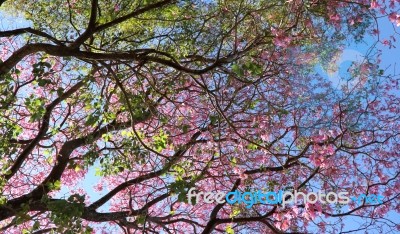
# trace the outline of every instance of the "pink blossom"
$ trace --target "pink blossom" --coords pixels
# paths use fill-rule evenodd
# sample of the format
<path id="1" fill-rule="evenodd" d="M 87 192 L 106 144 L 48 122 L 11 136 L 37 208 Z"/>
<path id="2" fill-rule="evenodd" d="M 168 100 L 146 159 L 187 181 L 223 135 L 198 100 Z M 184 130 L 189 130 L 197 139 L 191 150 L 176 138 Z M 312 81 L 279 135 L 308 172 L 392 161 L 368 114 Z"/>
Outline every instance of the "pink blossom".
<path id="1" fill-rule="evenodd" d="M 381 6 L 376 2 L 378 1 L 374 0 L 371 2 L 370 10 L 371 9 L 375 9 Z"/>
<path id="2" fill-rule="evenodd" d="M 391 44 L 391 42 L 389 40 L 385 39 L 382 41 L 382 44 L 386 46 L 390 46 Z"/>
<path id="3" fill-rule="evenodd" d="M 340 21 L 340 16 L 338 14 L 334 14 L 330 16 L 330 20 L 336 22 Z"/>
<path id="4" fill-rule="evenodd" d="M 261 139 L 266 142 L 267 142 L 271 139 L 270 138 L 268 134 L 263 134 L 262 136 L 261 134 Z"/>

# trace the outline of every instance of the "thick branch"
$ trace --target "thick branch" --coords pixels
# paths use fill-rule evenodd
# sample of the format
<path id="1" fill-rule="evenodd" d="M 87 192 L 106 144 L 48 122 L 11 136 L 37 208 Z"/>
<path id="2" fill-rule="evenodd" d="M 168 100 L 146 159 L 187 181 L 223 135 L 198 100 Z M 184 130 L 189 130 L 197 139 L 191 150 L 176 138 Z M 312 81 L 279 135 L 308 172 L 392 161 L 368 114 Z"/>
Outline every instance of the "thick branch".
<path id="1" fill-rule="evenodd" d="M 25 33 L 29 33 L 49 39 L 49 40 L 58 45 L 63 45 L 61 42 L 52 36 L 46 33 L 39 30 L 34 29 L 30 27 L 25 27 L 27 28 L 21 28 L 13 30 L 3 31 L 0 32 L 0 37 L 4 37 L 17 36 Z"/>
<path id="2" fill-rule="evenodd" d="M 46 107 L 46 111 L 42 119 L 41 126 L 37 135 L 28 145 L 21 153 L 17 158 L 12 167 L 8 170 L 8 174 L 3 177 L 7 180 L 9 180 L 17 172 L 22 165 L 25 160 L 47 132 L 47 131 L 49 127 L 51 114 L 54 108 L 61 102 L 70 96 L 77 91 L 83 86 L 84 82 L 80 81 L 72 87 L 66 92 L 56 99 Z"/>
<path id="3" fill-rule="evenodd" d="M 92 35 L 95 31 L 96 22 L 97 16 L 98 0 L 92 0 L 91 9 L 91 13 L 87 29 L 85 31 L 71 46 L 71 48 L 77 48 Z"/>
<path id="4" fill-rule="evenodd" d="M 152 4 L 149 5 L 142 8 L 140 8 L 126 15 L 109 22 L 95 27 L 97 11 L 97 0 L 93 0 L 92 3 L 91 15 L 88 27 L 84 33 L 71 45 L 71 48 L 77 48 L 95 33 L 99 32 L 123 22 L 144 13 L 148 11 L 156 9 L 175 2 L 175 0 L 166 0 Z"/>
<path id="5" fill-rule="evenodd" d="M 38 43 L 36 44 L 30 44 L 24 46 L 15 52 L 4 62 L 0 64 L 0 76 L 1 76 L 7 73 L 19 62 L 25 57 L 31 54 L 39 52 L 44 52 L 52 56 L 65 57 L 74 57 L 83 60 L 95 60 L 99 61 L 104 60 L 141 61 L 145 61 L 154 62 L 171 67 L 177 70 L 194 74 L 203 74 L 221 65 L 222 64 L 231 62 L 238 56 L 237 54 L 228 56 L 220 59 L 216 59 L 214 63 L 201 69 L 192 69 L 184 66 L 174 60 L 161 58 L 159 57 L 128 52 L 104 53 L 97 53 L 85 51 L 74 50 L 68 47 L 51 45 L 52 44 Z"/>
<path id="6" fill-rule="evenodd" d="M 61 178 L 62 174 L 67 166 L 69 161 L 69 157 L 72 152 L 77 148 L 94 141 L 100 138 L 102 134 L 106 133 L 110 131 L 123 129 L 131 126 L 131 122 L 129 120 L 128 122 L 118 123 L 115 122 L 105 126 L 97 131 L 93 133 L 80 138 L 79 138 L 65 142 L 60 151 L 56 161 L 55 165 L 49 174 L 39 186 L 38 186 L 31 192 L 22 196 L 8 201 L 4 206 L 0 207 L 0 221 L 13 216 L 19 210 L 21 205 L 30 202 L 39 201 L 43 196 L 45 194 L 49 192 L 50 190 L 48 183 L 53 183 Z"/>
<path id="7" fill-rule="evenodd" d="M 92 204 L 89 208 L 94 209 L 96 209 L 103 205 L 115 195 L 119 192 L 126 188 L 130 186 L 161 175 L 168 171 L 184 154 L 190 147 L 197 138 L 201 133 L 200 131 L 199 131 L 192 136 L 190 141 L 177 151 L 175 153 L 170 159 L 164 166 L 162 169 L 145 175 L 139 176 L 136 178 L 125 182 L 119 185 L 112 190 L 108 193 Z"/>
<path id="8" fill-rule="evenodd" d="M 211 233 L 212 231 L 218 223 L 217 222 L 217 215 L 219 211 L 225 204 L 224 202 L 223 204 L 219 204 L 215 206 L 210 215 L 209 220 L 206 226 L 203 230 L 202 234 L 204 234 Z M 232 191 L 236 190 L 239 185 L 240 185 L 241 181 L 240 179 L 237 179 L 231 191 Z"/>

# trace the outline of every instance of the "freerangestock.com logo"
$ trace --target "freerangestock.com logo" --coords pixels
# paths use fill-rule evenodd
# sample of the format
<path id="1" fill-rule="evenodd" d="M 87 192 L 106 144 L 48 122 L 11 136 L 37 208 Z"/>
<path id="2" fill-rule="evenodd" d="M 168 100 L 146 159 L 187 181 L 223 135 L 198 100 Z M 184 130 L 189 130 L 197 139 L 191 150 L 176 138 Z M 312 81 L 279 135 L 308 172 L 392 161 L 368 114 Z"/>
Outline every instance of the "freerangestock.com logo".
<path id="1" fill-rule="evenodd" d="M 196 192 L 195 188 L 190 188 L 187 194 L 188 201 L 196 200 L 196 204 L 202 201 L 205 203 L 216 203 L 220 204 L 227 203 L 232 205 L 236 203 L 239 204 L 245 204 L 246 208 L 250 208 L 255 204 L 261 204 L 282 205 L 283 209 L 287 204 L 297 204 L 298 201 L 302 200 L 306 203 L 314 204 L 318 202 L 325 204 L 340 204 L 344 205 L 348 204 L 352 201 L 358 204 L 382 204 L 384 198 L 382 195 L 368 194 L 362 194 L 358 196 L 348 196 L 348 192 L 341 192 L 337 193 L 333 192 L 323 193 L 322 191 L 305 193 L 294 190 L 294 192 L 280 190 L 277 192 L 272 191 L 266 192 L 259 190 L 242 192 L 238 190 L 226 193 L 222 192 Z"/>

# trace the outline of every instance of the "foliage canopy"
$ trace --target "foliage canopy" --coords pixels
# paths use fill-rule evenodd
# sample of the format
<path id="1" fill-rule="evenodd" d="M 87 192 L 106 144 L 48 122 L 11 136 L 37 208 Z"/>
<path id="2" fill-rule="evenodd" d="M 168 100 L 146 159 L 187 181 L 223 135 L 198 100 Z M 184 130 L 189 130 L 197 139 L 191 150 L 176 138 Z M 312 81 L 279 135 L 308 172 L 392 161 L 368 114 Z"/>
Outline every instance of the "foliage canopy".
<path id="1" fill-rule="evenodd" d="M 238 0 L 203 1 L 199 0 L 142 0 L 138 1 L 114 0 L 79 1 L 75 0 L 1 1 L 0 7 L 10 14 L 18 12 L 31 22 L 31 27 L 10 29 L 0 31 L 0 181 L 0 229 L 6 233 L 90 233 L 103 231 L 113 233 L 304 233 L 316 231 L 330 233 L 353 230 L 378 230 L 385 232 L 400 230 L 400 225 L 386 216 L 391 211 L 399 212 L 400 97 L 398 77 L 385 74 L 379 67 L 379 52 L 349 66 L 346 81 L 337 87 L 316 72 L 315 66 L 320 63 L 329 71 L 333 60 L 349 41 L 360 42 L 379 33 L 378 16 L 387 15 L 393 24 L 400 24 L 397 1 L 364 1 L 291 0 L 287 1 Z M 298 202 L 289 206 L 256 204 L 250 210 L 241 205 L 193 203 L 187 199 L 187 191 L 193 187 L 200 191 L 247 191 L 252 189 L 314 191 L 345 191 L 352 195 L 367 194 L 384 194 L 383 204 L 352 203 L 345 205 Z M 356 227 L 342 226 L 353 216 L 363 221 Z M 88 187 L 87 178 L 95 183 Z"/>

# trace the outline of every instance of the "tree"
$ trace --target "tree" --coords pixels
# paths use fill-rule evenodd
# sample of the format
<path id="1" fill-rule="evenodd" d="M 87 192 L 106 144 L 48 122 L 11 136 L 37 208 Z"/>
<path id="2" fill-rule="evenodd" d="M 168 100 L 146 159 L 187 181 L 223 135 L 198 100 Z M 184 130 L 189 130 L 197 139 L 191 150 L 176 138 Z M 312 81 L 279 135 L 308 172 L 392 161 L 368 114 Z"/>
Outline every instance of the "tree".
<path id="1" fill-rule="evenodd" d="M 0 95 L 0 155 L 1 180 L 0 217 L 1 231 L 7 233 L 87 233 L 104 231 L 115 233 L 207 233 L 215 232 L 286 233 L 320 232 L 335 233 L 347 230 L 370 230 L 386 232 L 400 230 L 399 224 L 386 215 L 391 211 L 399 212 L 399 159 L 400 105 L 398 77 L 385 74 L 378 66 L 379 53 L 351 66 L 347 75 L 350 80 L 337 88 L 315 72 L 317 62 L 330 66 L 329 62 L 349 40 L 363 41 L 366 36 L 379 35 L 377 18 L 385 14 L 396 25 L 400 20 L 396 10 L 398 1 L 383 2 L 358 0 L 354 1 L 257 1 L 226 0 L 222 1 L 126 1 L 94 0 L 90 2 L 69 0 L 35 1 L 4 1 L 1 6 L 9 12 L 22 12 L 32 23 L 31 27 L 1 31 Z M 190 188 L 205 192 L 249 191 L 253 189 L 339 192 L 344 191 L 352 195 L 384 195 L 382 202 L 352 201 L 347 205 L 314 203 L 299 200 L 296 204 L 255 204 L 247 209 L 245 204 L 222 204 L 191 201 L 187 195 Z M 99 181 L 94 185 L 95 191 L 80 182 L 95 172 Z M 363 221 L 358 226 L 346 227 L 347 219 L 356 217 Z"/>

